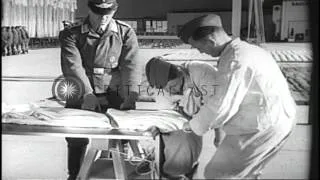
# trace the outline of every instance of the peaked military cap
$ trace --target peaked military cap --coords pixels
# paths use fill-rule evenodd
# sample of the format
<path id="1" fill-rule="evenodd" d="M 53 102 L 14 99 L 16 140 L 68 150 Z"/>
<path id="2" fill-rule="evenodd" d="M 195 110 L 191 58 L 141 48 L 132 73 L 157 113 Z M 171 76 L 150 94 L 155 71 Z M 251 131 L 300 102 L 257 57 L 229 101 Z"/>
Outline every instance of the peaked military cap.
<path id="1" fill-rule="evenodd" d="M 194 19 L 190 21 L 183 25 L 182 29 L 179 31 L 178 36 L 183 42 L 188 43 L 188 40 L 198 28 L 203 27 L 209 26 L 222 27 L 221 17 L 215 14 L 207 14 L 209 15 L 204 15 Z"/>
<path id="2" fill-rule="evenodd" d="M 108 14 L 112 11 L 117 9 L 118 5 L 117 1 L 115 0 L 89 0 L 88 3 L 89 8 L 95 13 L 100 15 L 104 15 Z"/>

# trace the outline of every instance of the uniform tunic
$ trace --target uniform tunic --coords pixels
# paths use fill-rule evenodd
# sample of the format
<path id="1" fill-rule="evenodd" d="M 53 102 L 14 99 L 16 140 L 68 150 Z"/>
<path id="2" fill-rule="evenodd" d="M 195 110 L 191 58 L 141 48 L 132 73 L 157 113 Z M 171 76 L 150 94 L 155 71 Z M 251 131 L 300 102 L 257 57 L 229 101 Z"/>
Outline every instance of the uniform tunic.
<path id="1" fill-rule="evenodd" d="M 190 126 L 196 134 L 201 135 L 210 129 L 223 127 L 226 136 L 206 169 L 206 178 L 244 178 L 253 175 L 255 170 L 264 164 L 281 146 L 292 130 L 295 124 L 295 104 L 288 87 L 287 82 L 272 56 L 264 50 L 256 46 L 243 42 L 238 38 L 231 41 L 222 52 L 218 64 L 218 71 L 216 81 L 215 95 L 208 100 L 190 122 Z"/>
<path id="2" fill-rule="evenodd" d="M 90 27 L 88 19 L 84 21 L 84 23 L 73 27 L 67 28 L 60 32 L 59 37 L 61 44 L 61 65 L 64 76 L 69 76 L 78 77 L 84 85 L 84 93 L 92 92 L 96 94 L 106 93 L 109 90 L 116 92 L 122 97 L 126 97 L 128 94 L 128 90 L 131 92 L 138 92 L 138 84 L 140 83 L 141 71 L 142 67 L 138 55 L 138 44 L 136 35 L 133 29 L 128 25 L 120 21 L 112 19 L 105 33 L 100 36 Z"/>
<path id="3" fill-rule="evenodd" d="M 120 21 L 112 19 L 105 32 L 99 36 L 91 27 L 88 18 L 81 24 L 77 24 L 63 30 L 59 34 L 59 38 L 61 46 L 61 64 L 63 76 L 77 78 L 83 85 L 83 93 L 93 93 L 97 95 L 101 106 L 102 112 L 105 112 L 107 108 L 115 108 L 119 109 L 122 102 L 128 96 L 129 92 L 139 92 L 138 86 L 142 72 L 142 66 L 140 62 L 138 44 L 136 35 L 133 29 L 128 25 Z M 84 138 L 66 138 L 69 147 L 83 147 L 88 144 L 88 139 Z M 74 101 L 67 99 L 66 107 L 80 109 L 82 102 L 82 97 L 78 100 Z"/>

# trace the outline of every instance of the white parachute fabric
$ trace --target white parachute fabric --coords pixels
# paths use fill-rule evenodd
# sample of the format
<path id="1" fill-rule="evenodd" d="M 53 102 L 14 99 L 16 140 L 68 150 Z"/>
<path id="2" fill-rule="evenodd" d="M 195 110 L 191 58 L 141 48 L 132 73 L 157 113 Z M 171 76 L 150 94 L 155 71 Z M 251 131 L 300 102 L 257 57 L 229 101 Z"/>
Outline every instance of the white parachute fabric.
<path id="1" fill-rule="evenodd" d="M 119 129 L 135 131 L 146 131 L 150 126 L 155 126 L 159 128 L 161 132 L 168 132 L 182 129 L 184 123 L 188 121 L 183 115 L 173 110 L 132 110 L 124 111 L 113 109 L 108 109 L 106 114 L 83 110 L 60 107 L 43 107 L 33 104 L 9 105 L 2 103 L 2 123 L 8 123 L 28 125 L 34 125 L 57 126 L 70 127 L 93 128 L 98 128 Z"/>
<path id="2" fill-rule="evenodd" d="M 3 105 L 2 110 L 2 123 L 9 123 L 31 125 L 42 125 L 53 126 L 76 127 L 85 127 L 108 128 L 113 128 L 110 124 L 109 118 L 104 114 L 90 111 L 75 109 L 66 108 L 60 107 L 39 107 L 29 104 L 24 105 L 19 105 L 13 106 Z"/>
<path id="3" fill-rule="evenodd" d="M 162 133 L 179 130 L 182 129 L 184 123 L 188 121 L 185 117 L 179 113 L 173 110 L 134 110 L 122 111 L 114 109 L 108 109 L 107 114 L 112 117 L 113 120 L 118 124 L 118 128 L 120 129 L 135 130 L 144 131 L 148 129 L 149 127 L 154 126 L 158 127 Z"/>

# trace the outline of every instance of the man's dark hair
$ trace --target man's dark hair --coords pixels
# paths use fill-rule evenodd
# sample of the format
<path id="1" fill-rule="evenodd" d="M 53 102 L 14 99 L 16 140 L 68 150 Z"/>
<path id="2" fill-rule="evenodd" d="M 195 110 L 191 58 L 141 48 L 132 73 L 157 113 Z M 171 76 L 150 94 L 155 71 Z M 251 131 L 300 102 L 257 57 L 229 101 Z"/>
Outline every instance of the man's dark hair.
<path id="1" fill-rule="evenodd" d="M 218 32 L 224 32 L 224 29 L 222 27 L 212 26 L 202 26 L 204 27 L 200 27 L 192 34 L 192 38 L 195 40 L 199 40 L 205 37 L 210 34 Z"/>
<path id="2" fill-rule="evenodd" d="M 168 81 L 172 80 L 178 77 L 179 77 L 180 71 L 181 71 L 177 65 L 171 65 L 169 70 Z"/>

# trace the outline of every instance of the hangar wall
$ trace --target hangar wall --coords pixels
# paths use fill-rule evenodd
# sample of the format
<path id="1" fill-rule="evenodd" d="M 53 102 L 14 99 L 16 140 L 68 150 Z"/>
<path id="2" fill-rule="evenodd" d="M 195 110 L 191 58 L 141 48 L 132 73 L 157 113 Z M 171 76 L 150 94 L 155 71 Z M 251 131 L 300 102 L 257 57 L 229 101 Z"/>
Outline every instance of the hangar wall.
<path id="1" fill-rule="evenodd" d="M 115 16 L 118 18 L 143 18 L 147 17 L 158 18 L 165 18 L 168 12 L 179 11 L 231 11 L 232 7 L 232 0 L 223 0 L 225 1 L 217 0 L 196 0 L 198 1 L 192 0 L 116 0 L 119 4 L 119 9 Z M 88 10 L 87 3 L 88 0 L 78 0 L 78 8 L 76 12 L 76 17 L 82 17 L 86 16 Z M 243 0 L 243 6 L 247 6 L 247 1 Z"/>

